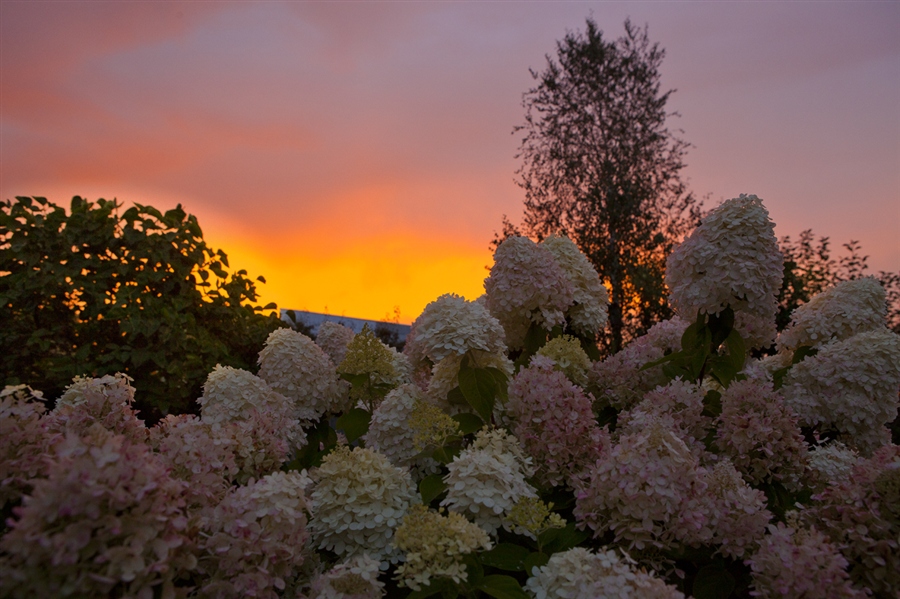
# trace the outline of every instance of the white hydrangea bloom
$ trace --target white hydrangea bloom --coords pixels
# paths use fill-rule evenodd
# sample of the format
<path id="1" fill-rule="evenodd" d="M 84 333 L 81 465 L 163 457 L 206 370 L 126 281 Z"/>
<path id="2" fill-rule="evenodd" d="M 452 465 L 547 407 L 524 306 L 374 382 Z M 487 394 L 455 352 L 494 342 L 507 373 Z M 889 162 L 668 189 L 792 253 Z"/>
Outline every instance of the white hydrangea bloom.
<path id="1" fill-rule="evenodd" d="M 383 454 L 397 467 L 409 468 L 415 479 L 437 472 L 437 462 L 427 457 L 420 457 L 414 442 L 416 431 L 409 425 L 409 419 L 417 401 L 425 401 L 425 394 L 414 384 L 405 384 L 391 391 L 373 413 L 368 431 L 364 438 L 367 447 Z"/>
<path id="2" fill-rule="evenodd" d="M 873 277 L 864 277 L 858 279 L 843 281 L 813 297 L 809 302 L 797 307 L 791 315 L 791 323 L 779 336 L 777 345 L 780 351 L 792 351 L 801 346 L 817 347 L 834 340 L 843 340 L 861 332 L 879 329 L 884 326 L 886 311 L 886 299 L 884 287 Z"/>
<path id="3" fill-rule="evenodd" d="M 528 329 L 533 322 L 547 330 L 565 323 L 565 312 L 573 302 L 573 287 L 563 270 L 549 250 L 524 237 L 513 236 L 506 239 L 497 248 L 489 277 L 484 282 L 487 298 L 487 306 L 491 314 L 499 320 L 504 329 L 507 343 L 511 350 L 523 347 Z"/>
<path id="4" fill-rule="evenodd" d="M 531 457 L 526 457 L 517 440 L 500 429 L 493 431 L 484 429 L 477 434 L 474 444 L 462 451 L 448 466 L 448 473 L 444 479 L 448 489 L 448 495 L 440 504 L 468 517 L 491 534 L 495 534 L 502 524 L 504 515 L 523 497 L 537 497 L 536 490 L 524 479 L 533 473 Z"/>
<path id="5" fill-rule="evenodd" d="M 461 355 L 472 349 L 495 353 L 501 353 L 506 351 L 503 328 L 498 320 L 492 316 L 482 304 L 471 302 L 456 294 L 445 294 L 428 304 L 411 326 L 411 335 L 408 339 L 409 347 L 403 349 L 408 355 L 425 356 L 434 364 L 451 355 Z"/>
<path id="6" fill-rule="evenodd" d="M 705 511 L 708 521 L 703 532 L 708 533 L 709 537 L 700 536 L 697 541 L 707 544 L 711 542 L 720 546 L 717 552 L 738 560 L 753 551 L 764 535 L 772 515 L 766 508 L 766 498 L 764 492 L 751 488 L 727 457 L 723 459 L 706 472 L 707 489 L 703 499 L 707 502 Z"/>
<path id="7" fill-rule="evenodd" d="M 452 512 L 446 515 L 431 510 L 420 504 L 412 507 L 397 530 L 394 543 L 404 554 L 405 560 L 395 573 L 400 585 L 417 591 L 430 584 L 432 578 L 443 577 L 452 579 L 457 583 L 464 582 L 469 577 L 462 557 L 479 549 L 486 550 L 491 549 L 491 542 L 486 532 L 460 515 Z"/>
<path id="8" fill-rule="evenodd" d="M 340 556 L 351 556 L 367 552 L 373 559 L 396 561 L 398 556 L 391 544 L 394 531 L 411 506 L 418 498 L 415 486 L 407 470 L 393 466 L 384 455 L 369 449 L 357 447 L 352 450 L 346 446 L 339 446 L 325 458 L 319 468 L 310 473 L 315 483 L 309 498 L 311 516 L 310 529 L 319 548 L 332 551 Z"/>
<path id="9" fill-rule="evenodd" d="M 100 393 L 112 403 L 129 405 L 133 403 L 135 389 L 129 384 L 134 380 L 129 376 L 120 372 L 113 375 L 107 375 L 97 378 L 75 376 L 72 383 L 68 386 L 61 397 L 57 399 L 54 410 L 58 412 L 63 406 L 77 406 L 86 403 L 85 392 L 89 390 L 93 393 Z"/>
<path id="10" fill-rule="evenodd" d="M 250 411 L 256 410 L 274 420 L 283 432 L 283 438 L 296 448 L 306 444 L 306 437 L 296 416 L 297 411 L 291 402 L 281 394 L 275 391 L 262 379 L 248 371 L 218 364 L 208 376 L 203 388 L 203 394 L 197 401 L 201 407 L 201 417 L 204 423 L 215 424 L 235 421 L 246 420 Z M 315 418 L 314 412 L 308 412 L 304 421 Z"/>
<path id="11" fill-rule="evenodd" d="M 616 551 L 601 548 L 596 554 L 582 547 L 576 547 L 567 551 L 553 554 L 546 565 L 534 568 L 524 587 L 534 599 L 683 599 L 684 595 L 672 586 L 642 570 L 635 569 L 626 559 L 620 558 Z"/>
<path id="12" fill-rule="evenodd" d="M 736 326 L 750 347 L 764 347 L 771 344 L 775 336 L 775 315 L 777 311 L 777 296 L 783 276 L 783 259 L 774 232 L 774 225 L 760 199 L 756 195 L 743 195 L 727 201 L 709 213 L 687 239 L 676 247 L 667 260 L 666 279 L 672 306 L 681 317 L 692 322 L 698 313 L 716 314 L 729 306 L 736 312 Z"/>
<path id="13" fill-rule="evenodd" d="M 379 599 L 385 595 L 384 584 L 378 580 L 380 563 L 366 554 L 354 556 L 316 577 L 312 584 L 310 599 Z"/>
<path id="14" fill-rule="evenodd" d="M 792 367 L 786 376 L 782 390 L 786 402 L 798 415 L 802 426 L 824 425 L 846 435 L 844 440 L 867 455 L 891 439 L 885 426 L 896 418 L 899 404 L 898 393 L 900 386 L 900 336 L 883 327 L 876 330 L 860 333 L 845 340 L 832 342 L 822 347 L 816 355 L 808 357 Z"/>
<path id="15" fill-rule="evenodd" d="M 859 454 L 838 441 L 833 441 L 825 445 L 818 445 L 812 448 L 809 454 L 809 467 L 812 486 L 818 490 L 822 490 L 830 484 L 844 481 L 849 477 L 853 469 L 861 460 Z"/>
<path id="16" fill-rule="evenodd" d="M 355 332 L 350 328 L 338 323 L 330 321 L 326 321 L 319 326 L 316 337 L 315 342 L 329 357 L 334 365 L 340 364 L 345 358 L 348 346 L 355 336 Z"/>
<path id="17" fill-rule="evenodd" d="M 334 365 L 328 355 L 307 336 L 287 328 L 283 328 L 272 332 L 259 356 L 259 376 L 274 390 L 293 401 L 296 419 L 306 419 L 311 412 L 317 418 L 326 413 L 342 411 L 348 407 L 347 385 L 339 379 Z"/>
<path id="18" fill-rule="evenodd" d="M 549 250 L 562 268 L 573 287 L 573 296 L 574 304 L 566 311 L 570 327 L 578 334 L 592 339 L 607 323 L 609 299 L 608 293 L 593 265 L 574 243 L 567 236 L 551 235 L 543 240 L 540 245 Z"/>

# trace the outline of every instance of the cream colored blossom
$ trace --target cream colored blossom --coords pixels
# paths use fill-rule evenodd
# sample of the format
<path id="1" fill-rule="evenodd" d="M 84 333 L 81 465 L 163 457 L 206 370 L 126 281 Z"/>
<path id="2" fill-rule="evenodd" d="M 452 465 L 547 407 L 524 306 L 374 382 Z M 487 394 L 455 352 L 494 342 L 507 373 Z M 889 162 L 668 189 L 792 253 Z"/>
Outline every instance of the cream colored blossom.
<path id="1" fill-rule="evenodd" d="M 884 327 L 875 330 L 863 332 L 841 341 L 834 341 L 820 348 L 816 355 L 807 357 L 792 367 L 785 377 L 782 391 L 786 403 L 798 414 L 801 425 L 835 430 L 843 435 L 841 440 L 867 455 L 891 440 L 886 425 L 897 417 L 900 385 L 900 336 Z"/>
<path id="2" fill-rule="evenodd" d="M 493 353 L 502 353 L 506 351 L 503 328 L 498 320 L 492 316 L 484 306 L 475 302 L 470 302 L 455 294 L 445 294 L 428 304 L 418 318 L 413 322 L 404 352 L 410 355 L 419 356 L 418 361 L 425 357 L 434 364 L 449 356 L 465 354 L 469 349 Z"/>
<path id="3" fill-rule="evenodd" d="M 535 539 L 542 533 L 553 528 L 563 528 L 567 525 L 565 521 L 557 512 L 552 512 L 553 504 L 544 502 L 536 497 L 522 496 L 513 506 L 507 514 L 504 526 L 507 530 Z"/>
<path id="4" fill-rule="evenodd" d="M 504 327 L 506 342 L 511 350 L 523 347 L 527 332 L 532 323 L 547 330 L 565 325 L 565 312 L 573 302 L 573 287 L 562 268 L 549 250 L 524 237 L 513 236 L 506 239 L 497 248 L 489 277 L 484 281 L 488 310 Z"/>
<path id="5" fill-rule="evenodd" d="M 456 421 L 436 406 L 420 399 L 416 399 L 413 405 L 406 422 L 412 435 L 412 446 L 417 453 L 429 448 L 437 448 L 442 446 L 449 437 L 460 434 L 459 426 Z"/>
<path id="6" fill-rule="evenodd" d="M 812 487 L 818 490 L 822 490 L 832 483 L 840 482 L 848 477 L 854 467 L 861 459 L 859 454 L 838 441 L 833 441 L 825 445 L 818 445 L 812 448 L 809 454 L 809 478 Z"/>
<path id="7" fill-rule="evenodd" d="M 593 265 L 574 243 L 567 236 L 551 235 L 539 244 L 550 251 L 572 285 L 573 289 L 573 303 L 566 312 L 569 327 L 578 334 L 591 339 L 606 325 L 609 300 L 607 291 Z"/>
<path id="8" fill-rule="evenodd" d="M 459 584 L 467 579 L 467 572 L 461 557 L 478 550 L 487 550 L 491 548 L 491 540 L 486 532 L 457 513 L 450 512 L 445 515 L 431 510 L 420 503 L 412 507 L 398 528 L 394 540 L 394 546 L 404 553 L 405 561 L 396 570 L 395 575 L 400 585 L 417 591 L 431 583 L 433 578 L 446 577 Z"/>
<path id="9" fill-rule="evenodd" d="M 364 437 L 366 446 L 385 455 L 395 466 L 409 468 L 415 479 L 437 471 L 437 463 L 432 458 L 419 456 L 421 452 L 428 447 L 439 447 L 447 437 L 460 433 L 457 424 L 438 408 L 426 402 L 423 392 L 414 384 L 405 384 L 391 391 L 378 406 L 372 415 L 368 431 Z"/>
<path id="10" fill-rule="evenodd" d="M 310 528 L 318 547 L 345 557 L 366 553 L 375 559 L 395 561 L 398 556 L 391 546 L 394 531 L 417 497 L 416 489 L 407 470 L 393 466 L 385 456 L 370 449 L 339 446 L 325 457 L 320 467 L 311 472 L 314 484 L 309 500 L 311 515 Z"/>
<path id="11" fill-rule="evenodd" d="M 538 355 L 545 356 L 553 361 L 557 369 L 563 372 L 570 381 L 582 387 L 586 386 L 588 382 L 588 373 L 591 367 L 591 361 L 582 348 L 579 341 L 570 335 L 563 335 L 550 340 L 538 351 Z"/>
<path id="12" fill-rule="evenodd" d="M 670 303 L 682 318 L 691 321 L 699 314 L 717 314 L 729 306 L 736 312 L 736 328 L 750 347 L 766 347 L 774 341 L 777 298 L 783 275 L 783 259 L 774 232 L 774 225 L 760 199 L 756 195 L 743 195 L 726 201 L 709 213 L 685 241 L 677 246 L 667 259 L 666 284 L 670 291 Z"/>
<path id="13" fill-rule="evenodd" d="M 272 389 L 286 397 L 293 402 L 296 419 L 306 419 L 311 412 L 317 418 L 327 413 L 340 413 L 349 407 L 349 401 L 346 393 L 348 385 L 339 379 L 330 358 L 307 336 L 287 328 L 283 328 L 272 332 L 267 339 L 265 346 L 259 355 L 259 375 Z"/>
<path id="14" fill-rule="evenodd" d="M 134 400 L 134 389 L 131 385 L 133 378 L 120 372 L 113 375 L 107 375 L 97 378 L 75 376 L 72 383 L 68 386 L 61 397 L 56 400 L 55 410 L 66 406 L 76 406 L 86 402 L 85 393 L 100 393 L 112 403 L 132 404 Z"/>
<path id="15" fill-rule="evenodd" d="M 443 478 L 449 492 L 441 505 L 470 518 L 477 524 L 493 535 L 502 524 L 504 516 L 521 497 L 536 497 L 536 490 L 524 479 L 533 473 L 531 458 L 525 456 L 516 439 L 499 429 L 492 431 L 484 429 L 477 434 L 475 442 L 456 456 L 448 466 L 448 474 Z"/>
<path id="16" fill-rule="evenodd" d="M 283 434 L 283 438 L 293 447 L 299 448 L 306 444 L 306 437 L 297 418 L 299 411 L 286 397 L 275 391 L 261 378 L 247 371 L 226 366 L 217 365 L 208 376 L 203 388 L 203 394 L 197 401 L 201 407 L 201 418 L 205 423 L 215 424 L 242 420 L 246 420 L 250 412 L 255 411 L 264 413 L 274 421 Z M 310 411 L 303 415 L 303 421 L 315 419 L 315 413 Z"/>
<path id="17" fill-rule="evenodd" d="M 365 554 L 354 556 L 316 577 L 312 584 L 310 599 L 379 599 L 385 595 L 384 584 L 378 578 L 380 572 L 379 562 Z"/>
<path id="18" fill-rule="evenodd" d="M 524 587 L 534 599 L 684 599 L 683 594 L 646 571 L 635 568 L 627 558 L 621 558 L 616 551 L 604 548 L 595 553 L 581 547 L 576 547 L 567 551 L 553 554 L 546 565 L 534 568 Z"/>
<path id="19" fill-rule="evenodd" d="M 329 357 L 333 364 L 337 365 L 341 363 L 346 355 L 347 349 L 356 334 L 352 329 L 336 322 L 327 321 L 318 326 L 315 342 Z"/>
<path id="20" fill-rule="evenodd" d="M 405 382 L 394 364 L 396 350 L 392 353 L 390 348 L 378 339 L 366 324 L 362 331 L 356 335 L 348 346 L 344 360 L 337 366 L 337 372 L 342 375 L 365 376 L 364 382 L 353 385 L 350 391 L 351 399 L 362 402 L 372 412 L 389 390 Z"/>
<path id="21" fill-rule="evenodd" d="M 778 342 L 779 351 L 794 351 L 800 346 L 819 347 L 833 340 L 843 340 L 861 332 L 883 328 L 885 322 L 886 306 L 885 290 L 874 276 L 839 282 L 834 286 L 816 295 L 808 302 L 797 307 L 791 315 L 791 324 L 779 335 Z"/>

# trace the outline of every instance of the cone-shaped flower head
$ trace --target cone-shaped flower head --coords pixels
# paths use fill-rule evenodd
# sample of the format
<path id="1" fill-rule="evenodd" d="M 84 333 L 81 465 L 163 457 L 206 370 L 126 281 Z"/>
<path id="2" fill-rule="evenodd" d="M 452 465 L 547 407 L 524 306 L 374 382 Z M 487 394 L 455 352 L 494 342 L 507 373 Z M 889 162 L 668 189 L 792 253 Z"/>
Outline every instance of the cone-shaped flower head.
<path id="1" fill-rule="evenodd" d="M 736 326 L 750 347 L 763 347 L 771 344 L 775 336 L 775 317 L 777 310 L 777 296 L 783 276 L 783 259 L 774 232 L 774 225 L 760 199 L 756 195 L 743 195 L 725 202 L 708 214 L 688 238 L 676 247 L 667 260 L 666 283 L 670 291 L 670 303 L 680 316 L 690 321 L 699 313 L 717 314 L 729 306 L 736 312 Z"/>
<path id="2" fill-rule="evenodd" d="M 578 334 L 591 339 L 606 325 L 609 301 L 608 292 L 594 267 L 587 258 L 567 236 L 551 235 L 543 240 L 540 244 L 551 252 L 573 287 L 573 304 L 566 312 L 570 327 Z"/>

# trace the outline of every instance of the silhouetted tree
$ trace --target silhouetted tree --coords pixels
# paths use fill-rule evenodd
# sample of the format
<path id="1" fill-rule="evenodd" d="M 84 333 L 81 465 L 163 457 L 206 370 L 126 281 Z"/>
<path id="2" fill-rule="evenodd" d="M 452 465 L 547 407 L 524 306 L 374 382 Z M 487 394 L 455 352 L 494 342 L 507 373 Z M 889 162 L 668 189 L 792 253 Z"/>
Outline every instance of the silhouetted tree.
<path id="1" fill-rule="evenodd" d="M 625 22 L 625 35 L 609 42 L 591 19 L 587 19 L 585 32 L 569 33 L 557 45 L 557 59 L 548 55 L 546 70 L 530 72 L 538 84 L 523 95 L 526 122 L 513 131 L 524 133 L 517 157 L 522 159 L 517 182 L 525 191 L 524 233 L 539 239 L 558 231 L 567 235 L 582 249 L 610 289 L 609 333 L 599 342 L 613 352 L 621 348 L 623 342 L 646 331 L 652 324 L 671 315 L 663 281 L 666 257 L 674 244 L 699 223 L 701 208 L 680 177 L 688 144 L 666 128 L 666 104 L 673 90 L 661 92 L 659 68 L 665 52 L 649 40 L 647 30 Z M 516 227 L 504 219 L 504 237 L 517 231 Z"/>

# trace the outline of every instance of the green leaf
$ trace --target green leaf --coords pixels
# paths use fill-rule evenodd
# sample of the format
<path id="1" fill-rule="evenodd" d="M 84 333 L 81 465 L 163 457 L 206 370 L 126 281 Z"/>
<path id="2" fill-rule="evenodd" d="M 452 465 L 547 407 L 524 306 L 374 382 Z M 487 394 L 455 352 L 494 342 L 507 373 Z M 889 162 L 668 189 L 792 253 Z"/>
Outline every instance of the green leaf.
<path id="1" fill-rule="evenodd" d="M 363 436 L 368 430 L 371 419 L 371 414 L 367 411 L 360 408 L 353 408 L 337 419 L 336 424 L 336 428 L 343 431 L 349 443 L 351 443 Z"/>
<path id="2" fill-rule="evenodd" d="M 407 599 L 424 599 L 442 593 L 456 589 L 456 585 L 450 580 L 446 578 L 437 578 L 432 580 L 430 584 L 418 591 L 413 591 L 407 595 Z"/>
<path id="3" fill-rule="evenodd" d="M 459 446 L 451 447 L 444 446 L 436 449 L 432 454 L 433 459 L 445 465 L 451 463 L 455 457 L 459 454 L 461 449 Z"/>
<path id="4" fill-rule="evenodd" d="M 709 417 L 714 418 L 718 417 L 722 413 L 721 393 L 715 390 L 709 390 L 705 395 L 703 401 L 703 409 L 702 414 Z"/>
<path id="5" fill-rule="evenodd" d="M 497 384 L 498 396 L 502 403 L 506 402 L 508 398 L 508 377 L 503 371 L 495 367 L 487 367 L 483 369 L 488 372 L 495 380 Z"/>
<path id="6" fill-rule="evenodd" d="M 476 587 L 488 595 L 497 599 L 529 599 L 529 597 L 522 588 L 516 579 L 505 575 L 490 575 L 484 577 Z"/>
<path id="7" fill-rule="evenodd" d="M 499 543 L 491 550 L 480 554 L 480 559 L 484 565 L 503 570 L 514 571 L 524 571 L 524 562 L 531 552 L 525 547 L 510 543 Z"/>
<path id="8" fill-rule="evenodd" d="M 545 550 L 551 553 L 566 551 L 578 545 L 589 538 L 590 534 L 586 532 L 577 530 L 574 523 L 569 523 L 563 528 L 556 528 L 547 530 L 540 534 L 538 538 L 541 545 Z"/>
<path id="9" fill-rule="evenodd" d="M 434 474 L 425 477 L 419 484 L 419 492 L 422 498 L 423 504 L 428 505 L 435 499 L 447 490 L 447 486 L 444 482 L 441 474 Z"/>
<path id="10" fill-rule="evenodd" d="M 692 594 L 695 599 L 728 599 L 735 588 L 735 578 L 720 564 L 709 564 L 700 568 L 693 583 Z"/>
<path id="11" fill-rule="evenodd" d="M 533 576 L 533 569 L 537 567 L 541 567 L 547 564 L 550 556 L 548 554 L 541 552 L 535 552 L 530 554 L 524 561 L 523 565 L 525 573 L 529 576 Z"/>
<path id="12" fill-rule="evenodd" d="M 792 365 L 799 363 L 807 357 L 815 356 L 818 352 L 818 349 L 810 346 L 800 346 L 795 351 L 792 358 Z"/>
<path id="13" fill-rule="evenodd" d="M 462 563 L 465 565 L 467 573 L 467 584 L 477 587 L 484 577 L 484 572 L 483 567 L 476 555 L 471 554 L 467 554 L 462 557 Z"/>
<path id="14" fill-rule="evenodd" d="M 447 398 L 449 403 L 452 405 L 468 406 L 468 402 L 467 402 L 458 385 L 448 392 Z"/>
<path id="15" fill-rule="evenodd" d="M 485 369 L 468 367 L 464 361 L 458 374 L 459 387 L 468 404 L 472 407 L 485 422 L 490 422 L 493 410 L 494 402 L 499 390 L 496 379 Z"/>
<path id="16" fill-rule="evenodd" d="M 547 342 L 547 331 L 534 322 L 532 322 L 526 334 L 524 345 L 523 355 L 529 357 L 537 353 Z"/>
<path id="17" fill-rule="evenodd" d="M 483 427 L 485 423 L 479 416 L 469 413 L 461 413 L 451 417 L 458 423 L 461 433 L 464 435 L 475 433 Z"/>

